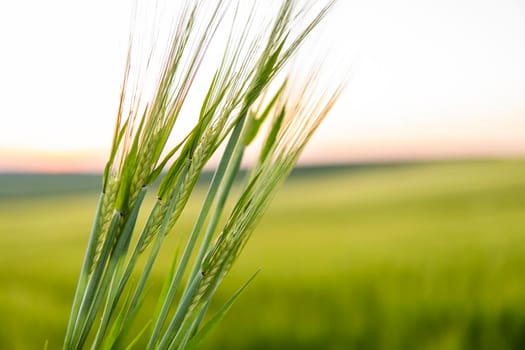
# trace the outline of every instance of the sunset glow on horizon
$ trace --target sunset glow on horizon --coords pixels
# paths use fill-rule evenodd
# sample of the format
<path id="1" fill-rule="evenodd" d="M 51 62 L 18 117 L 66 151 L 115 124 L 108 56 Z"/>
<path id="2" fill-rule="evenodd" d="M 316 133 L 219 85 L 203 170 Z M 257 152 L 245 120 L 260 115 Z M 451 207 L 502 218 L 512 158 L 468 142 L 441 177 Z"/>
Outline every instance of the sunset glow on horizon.
<path id="1" fill-rule="evenodd" d="M 302 160 L 303 164 L 483 157 L 525 157 L 525 6 L 514 0 L 402 1 L 373 0 L 365 2 L 342 0 L 329 18 L 315 47 L 321 52 L 330 45 L 335 56 L 344 57 L 351 62 L 352 75 L 346 91 L 306 150 Z M 102 170 L 109 151 L 119 93 L 127 35 L 130 1 L 121 0 L 109 3 L 101 0 L 80 4 L 73 4 L 64 0 L 46 2 L 26 1 L 0 3 L 0 43 L 2 50 L 0 61 L 0 171 L 95 172 Z"/>

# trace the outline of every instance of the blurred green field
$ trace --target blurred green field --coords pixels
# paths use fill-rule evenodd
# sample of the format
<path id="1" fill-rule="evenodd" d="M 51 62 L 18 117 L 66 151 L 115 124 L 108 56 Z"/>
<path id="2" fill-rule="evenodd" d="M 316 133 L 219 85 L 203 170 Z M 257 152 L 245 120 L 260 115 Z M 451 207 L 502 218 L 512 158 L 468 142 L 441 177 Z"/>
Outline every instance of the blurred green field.
<path id="1" fill-rule="evenodd" d="M 447 162 L 311 173 L 293 178 L 282 189 L 218 295 L 217 302 L 223 301 L 259 267 L 262 271 L 206 343 L 207 349 L 525 349 L 525 160 Z M 0 196 L 0 349 L 41 349 L 47 339 L 50 349 L 59 349 L 96 202 L 96 192 L 85 191 L 55 195 L 40 190 L 39 195 L 16 195 L 12 177 L 9 184 L 0 177 L 0 186 L 9 196 Z M 168 241 L 151 295 L 161 283 L 160 276 L 179 236 L 188 231 L 199 204 L 197 197 Z"/>

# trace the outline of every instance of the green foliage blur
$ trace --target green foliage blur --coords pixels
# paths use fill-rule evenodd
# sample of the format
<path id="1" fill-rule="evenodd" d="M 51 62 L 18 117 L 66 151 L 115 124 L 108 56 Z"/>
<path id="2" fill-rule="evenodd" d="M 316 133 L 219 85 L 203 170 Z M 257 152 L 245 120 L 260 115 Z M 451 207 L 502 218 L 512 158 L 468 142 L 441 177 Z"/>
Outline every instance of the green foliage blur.
<path id="1" fill-rule="evenodd" d="M 296 172 L 279 193 L 218 295 L 215 307 L 219 307 L 257 268 L 262 270 L 204 345 L 209 349 L 525 349 L 525 160 L 420 163 L 364 167 L 346 167 Z M 97 199 L 98 177 L 63 176 L 57 185 L 56 177 L 0 175 L 0 349 L 42 349 L 47 339 L 50 349 L 60 349 Z M 160 270 L 167 269 L 178 240 L 189 231 L 205 190 L 203 186 L 170 236 L 160 261 Z M 143 307 L 155 308 L 155 298 L 162 284 L 162 270 L 154 273 L 155 283 Z"/>

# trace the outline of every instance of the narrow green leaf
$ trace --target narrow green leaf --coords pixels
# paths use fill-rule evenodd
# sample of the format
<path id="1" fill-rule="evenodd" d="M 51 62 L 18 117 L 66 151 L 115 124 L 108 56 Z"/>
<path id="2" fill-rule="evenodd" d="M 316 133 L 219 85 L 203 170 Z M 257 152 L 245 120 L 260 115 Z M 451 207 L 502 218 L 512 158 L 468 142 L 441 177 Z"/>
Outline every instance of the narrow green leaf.
<path id="1" fill-rule="evenodd" d="M 123 298 L 123 305 L 121 305 L 120 309 L 112 323 L 108 333 L 105 336 L 102 344 L 100 349 L 111 349 L 115 344 L 125 322 L 126 311 L 129 306 L 131 302 L 131 294 L 128 290 L 128 293 Z"/>
<path id="2" fill-rule="evenodd" d="M 272 109 L 282 92 L 285 86 L 286 80 L 277 91 L 260 116 L 258 116 L 254 113 L 249 114 L 246 132 L 245 131 L 243 141 L 246 146 L 250 144 L 258 133 L 259 129 L 266 119 L 270 113 Z"/>
<path id="3" fill-rule="evenodd" d="M 109 159 L 105 167 L 103 179 L 103 190 L 105 191 L 107 183 L 107 181 L 109 177 L 109 172 L 114 162 L 117 151 L 120 144 L 129 124 L 129 119 L 127 119 L 124 124 L 118 132 L 116 133 L 114 142 L 111 150 Z"/>
<path id="4" fill-rule="evenodd" d="M 131 350 L 136 344 L 144 334 L 151 324 L 153 320 L 149 320 L 137 335 L 130 343 L 125 349 L 127 350 Z"/>
<path id="5" fill-rule="evenodd" d="M 131 152 L 126 156 L 124 168 L 123 172 L 121 176 L 121 180 L 119 183 L 119 187 L 116 198 L 115 203 L 115 208 L 124 214 L 126 212 L 128 204 L 128 200 L 130 196 L 130 189 L 133 178 L 135 168 L 136 160 L 136 152 Z"/>
<path id="6" fill-rule="evenodd" d="M 285 107 L 283 107 L 281 111 L 277 116 L 274 121 L 271 129 L 262 148 L 259 159 L 260 162 L 263 162 L 265 160 L 274 144 L 278 134 L 283 122 L 286 112 Z"/>
<path id="7" fill-rule="evenodd" d="M 212 94 L 217 83 L 219 71 L 217 70 L 210 84 L 210 86 L 203 102 L 201 107 L 200 114 L 200 119 L 204 118 L 206 114 L 207 108 Z"/>
<path id="8" fill-rule="evenodd" d="M 238 297 L 244 290 L 253 280 L 261 270 L 258 270 L 242 285 L 212 317 L 202 328 L 201 330 L 196 333 L 194 337 L 189 340 L 185 347 L 186 350 L 197 349 L 201 345 L 203 340 L 213 331 L 229 310 L 232 306 Z"/>
<path id="9" fill-rule="evenodd" d="M 197 274 L 193 279 L 189 285 L 188 291 L 185 294 L 180 301 L 173 317 L 157 347 L 162 349 L 167 347 L 171 342 L 178 332 L 179 328 L 183 321 L 190 307 L 193 300 L 193 296 L 198 289 L 200 285 L 203 275 Z"/>
<path id="10" fill-rule="evenodd" d="M 112 348 L 115 349 L 119 349 L 123 348 L 125 339 L 128 337 L 129 333 L 132 329 L 132 325 L 136 319 L 138 315 L 140 308 L 144 302 L 147 294 L 146 290 L 140 297 L 136 306 L 131 312 L 125 312 L 125 317 L 123 318 L 123 322 L 120 328 L 120 332 L 114 341 Z M 132 343 L 139 339 L 146 330 L 150 325 L 151 321 L 150 319 L 144 327 L 134 339 Z"/>

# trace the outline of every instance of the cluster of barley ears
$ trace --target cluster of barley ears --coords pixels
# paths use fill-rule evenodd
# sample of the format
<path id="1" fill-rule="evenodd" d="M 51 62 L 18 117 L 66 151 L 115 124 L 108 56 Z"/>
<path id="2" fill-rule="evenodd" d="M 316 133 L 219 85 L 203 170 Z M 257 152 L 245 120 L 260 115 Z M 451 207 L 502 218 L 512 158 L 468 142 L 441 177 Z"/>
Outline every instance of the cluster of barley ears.
<path id="1" fill-rule="evenodd" d="M 246 284 L 214 315 L 205 318 L 210 301 L 247 241 L 278 187 L 291 171 L 303 148 L 340 94 L 342 85 L 323 86 L 318 79 L 318 68 L 302 74 L 292 68 L 291 61 L 299 62 L 301 45 L 334 5 L 334 1 L 297 1 L 185 0 L 161 5 L 158 1 L 155 8 L 137 6 L 135 25 L 132 31 L 112 147 L 104 173 L 102 191 L 72 306 L 63 349 L 117 349 L 131 347 L 139 341 L 151 349 L 175 349 L 196 347 L 220 319 Z M 141 311 L 151 316 L 138 334 L 130 334 L 142 304 L 151 272 L 166 236 L 174 230 L 204 168 L 214 153 L 220 153 L 220 159 L 192 229 L 176 255 L 173 251 L 173 264 L 167 276 L 155 310 Z M 206 83 L 207 87 L 193 116 L 193 126 L 171 146 L 169 141 L 180 117 L 192 102 L 189 97 L 198 81 L 206 81 L 206 74 L 198 75 L 205 65 L 215 65 Z M 231 190 L 248 147 L 256 147 L 258 153 L 244 179 L 240 194 L 234 196 Z M 137 227 L 137 216 L 143 208 L 145 195 L 156 179 L 160 183 L 156 189 L 156 198 L 142 227 Z M 231 211 L 226 210 L 226 200 L 233 202 Z"/>

